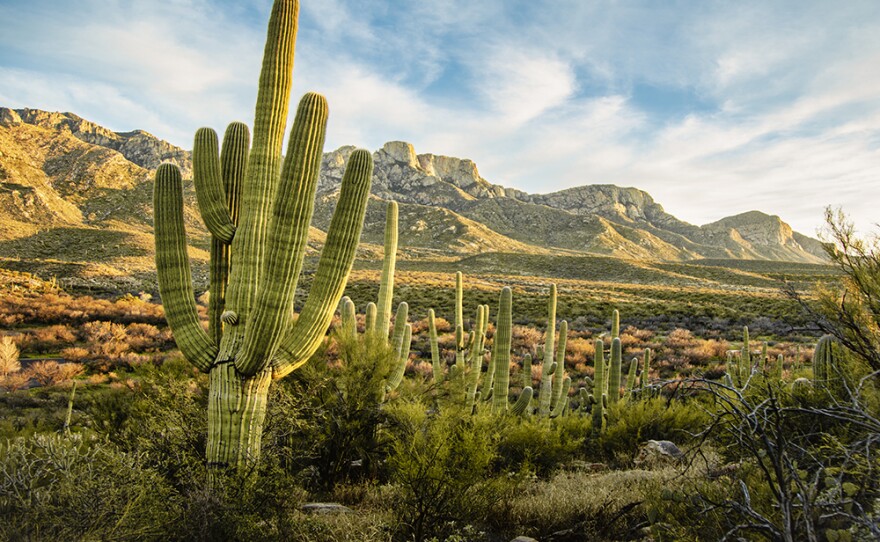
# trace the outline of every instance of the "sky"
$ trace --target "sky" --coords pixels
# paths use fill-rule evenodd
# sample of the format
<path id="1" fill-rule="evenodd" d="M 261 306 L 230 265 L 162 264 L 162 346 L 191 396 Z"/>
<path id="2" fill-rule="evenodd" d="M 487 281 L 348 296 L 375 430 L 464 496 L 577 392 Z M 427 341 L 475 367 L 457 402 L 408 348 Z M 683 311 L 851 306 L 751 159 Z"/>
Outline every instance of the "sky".
<path id="1" fill-rule="evenodd" d="M 880 232 L 876 211 L 880 197 L 880 0 L 711 1 L 597 0 L 302 0 L 292 100 L 312 89 L 327 96 L 331 109 L 325 151 L 349 144 L 374 150 L 391 140 L 409 141 L 418 151 L 473 159 L 486 180 L 538 194 L 586 184 L 614 184 L 644 189 L 673 216 L 698 225 L 754 209 L 779 216 L 799 232 L 815 236 L 827 205 L 843 208 L 864 235 Z M 252 123 L 258 73 L 271 0 L 0 0 L 0 20 L 7 21 L 0 36 L 0 106 L 72 112 L 116 131 L 143 129 L 187 149 L 198 126 L 213 126 L 220 132 L 233 119 Z"/>

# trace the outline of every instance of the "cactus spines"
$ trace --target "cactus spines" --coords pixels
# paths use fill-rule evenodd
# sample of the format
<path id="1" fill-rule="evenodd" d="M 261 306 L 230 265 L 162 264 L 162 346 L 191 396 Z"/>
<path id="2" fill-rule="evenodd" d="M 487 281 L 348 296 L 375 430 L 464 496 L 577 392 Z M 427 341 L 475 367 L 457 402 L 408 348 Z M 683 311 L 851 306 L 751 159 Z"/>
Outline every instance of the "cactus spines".
<path id="1" fill-rule="evenodd" d="M 306 94 L 300 102 L 282 167 L 281 153 L 288 110 L 299 2 L 295 0 L 276 0 L 271 12 L 257 98 L 252 149 L 248 153 L 246 129 L 236 123 L 229 128 L 218 160 L 216 138 L 212 130 L 200 130 L 196 137 L 194 163 L 199 205 L 212 237 L 210 333 L 203 332 L 198 321 L 187 254 L 179 169 L 166 163 L 157 170 L 154 196 L 156 260 L 161 296 L 175 339 L 186 359 L 210 375 L 207 460 L 210 465 L 241 466 L 258 459 L 269 384 L 303 364 L 320 345 L 343 292 L 359 240 L 372 174 L 371 153 L 361 150 L 352 153 L 345 168 L 340 195 L 307 302 L 294 323 L 292 312 L 292 298 L 301 269 L 312 212 L 327 115 L 326 99 L 315 93 Z"/>
<path id="2" fill-rule="evenodd" d="M 611 345 L 611 352 L 610 373 L 608 376 L 608 388 L 607 392 L 610 404 L 615 404 L 619 401 L 622 376 L 622 345 L 619 337 L 613 337 Z"/>
<path id="3" fill-rule="evenodd" d="M 521 392 L 519 397 L 510 410 L 514 415 L 520 415 L 526 412 L 529 406 L 533 396 L 533 388 L 530 386 L 526 386 Z"/>
<path id="4" fill-rule="evenodd" d="M 550 414 L 552 403 L 552 389 L 553 383 L 551 370 L 554 362 L 553 358 L 555 351 L 556 318 L 557 300 L 557 286 L 551 283 L 548 302 L 548 322 L 547 326 L 542 367 L 542 379 L 539 394 L 539 414 L 546 417 Z"/>
<path id="5" fill-rule="evenodd" d="M 399 306 L 395 319 L 395 331 L 398 327 L 396 319 L 402 316 L 401 321 L 404 322 L 400 327 L 400 337 L 398 339 L 396 330 L 392 344 L 396 355 L 396 362 L 388 379 L 386 385 L 387 391 L 392 391 L 396 389 L 403 380 L 411 346 L 412 332 L 412 325 L 406 322 L 406 310 L 401 311 L 401 307 Z M 399 305 L 405 307 L 405 302 Z"/>
<path id="6" fill-rule="evenodd" d="M 505 287 L 500 291 L 499 306 L 493 346 L 494 372 L 493 401 L 493 410 L 497 412 L 504 412 L 508 407 L 510 368 L 510 355 L 512 339 L 512 292 L 509 287 Z"/>

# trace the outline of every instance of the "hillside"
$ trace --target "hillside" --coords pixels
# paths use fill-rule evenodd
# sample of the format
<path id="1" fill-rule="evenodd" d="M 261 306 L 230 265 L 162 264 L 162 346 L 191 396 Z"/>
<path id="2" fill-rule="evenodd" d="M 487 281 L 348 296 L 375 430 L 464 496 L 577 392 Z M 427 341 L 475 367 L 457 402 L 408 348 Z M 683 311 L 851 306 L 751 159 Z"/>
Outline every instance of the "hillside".
<path id="1" fill-rule="evenodd" d="M 415 152 L 411 144 L 391 141 L 375 152 L 373 192 L 364 231 L 362 255 L 368 258 L 380 256 L 385 199 L 400 201 L 401 258 L 449 261 L 487 253 L 515 253 L 537 255 L 598 255 L 640 260 L 685 262 L 706 258 L 822 263 L 821 243 L 794 231 L 780 218 L 755 211 L 723 219 L 701 227 L 678 221 L 643 191 L 609 185 L 582 186 L 548 194 L 530 194 L 487 182 L 471 160 Z M 140 130 L 118 134 L 73 114 L 0 108 L 0 261 L 3 267 L 37 274 L 77 288 L 153 289 L 152 172 L 163 160 L 178 163 L 187 179 L 191 174 L 191 154 Z M 335 204 L 346 158 L 354 148 L 344 147 L 324 154 L 311 246 L 314 250 L 321 244 Z M 196 210 L 191 179 L 184 183 L 187 223 L 197 283 L 206 280 L 208 236 Z"/>

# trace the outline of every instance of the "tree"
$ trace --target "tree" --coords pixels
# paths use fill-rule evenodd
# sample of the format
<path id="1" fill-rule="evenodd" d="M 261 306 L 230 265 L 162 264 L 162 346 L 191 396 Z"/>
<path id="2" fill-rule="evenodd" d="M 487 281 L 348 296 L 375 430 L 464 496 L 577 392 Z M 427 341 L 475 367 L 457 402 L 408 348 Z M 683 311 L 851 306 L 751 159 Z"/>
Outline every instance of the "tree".
<path id="1" fill-rule="evenodd" d="M 808 302 L 794 292 L 791 287 L 787 290 L 813 318 L 822 331 L 834 336 L 842 345 L 870 366 L 873 371 L 880 371 L 880 240 L 875 236 L 867 240 L 857 236 L 853 224 L 840 209 L 834 210 L 829 207 L 825 212 L 826 231 L 822 237 L 830 260 L 843 273 L 840 285 L 822 285 L 817 290 L 817 300 L 813 303 Z"/>

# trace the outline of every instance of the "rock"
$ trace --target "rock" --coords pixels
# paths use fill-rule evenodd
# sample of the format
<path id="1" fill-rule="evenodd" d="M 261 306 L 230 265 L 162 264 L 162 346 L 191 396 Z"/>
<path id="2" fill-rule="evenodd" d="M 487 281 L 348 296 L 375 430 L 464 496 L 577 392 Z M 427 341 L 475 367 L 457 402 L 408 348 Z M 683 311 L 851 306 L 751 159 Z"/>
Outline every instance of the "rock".
<path id="1" fill-rule="evenodd" d="M 517 536 L 517 537 L 511 540 L 510 542 L 537 542 L 539 541 L 535 539 L 527 536 Z"/>
<path id="2" fill-rule="evenodd" d="M 7 127 L 18 125 L 22 123 L 22 119 L 15 110 L 7 108 L 0 108 L 0 125 Z"/>
<path id="3" fill-rule="evenodd" d="M 340 514 L 353 513 L 353 510 L 343 505 L 336 503 L 307 503 L 302 506 L 301 510 L 306 513 L 313 514 Z"/>
<path id="4" fill-rule="evenodd" d="M 638 467 L 643 468 L 648 468 L 665 464 L 676 463 L 684 456 L 683 452 L 671 441 L 663 440 L 659 441 L 655 440 L 650 440 L 641 446 L 639 454 L 633 463 Z"/>

